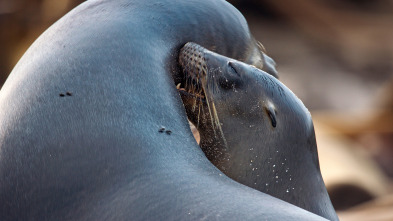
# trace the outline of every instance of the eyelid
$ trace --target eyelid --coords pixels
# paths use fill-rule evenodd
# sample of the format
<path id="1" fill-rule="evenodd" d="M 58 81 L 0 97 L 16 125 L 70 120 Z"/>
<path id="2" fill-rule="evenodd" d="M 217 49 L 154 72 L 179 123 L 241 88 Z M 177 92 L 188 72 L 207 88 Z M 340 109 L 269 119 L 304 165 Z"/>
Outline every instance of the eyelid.
<path id="1" fill-rule="evenodd" d="M 231 61 L 228 61 L 227 65 L 228 65 L 231 70 L 239 76 L 240 76 L 240 75 L 237 70 L 236 67 L 235 63 Z"/>

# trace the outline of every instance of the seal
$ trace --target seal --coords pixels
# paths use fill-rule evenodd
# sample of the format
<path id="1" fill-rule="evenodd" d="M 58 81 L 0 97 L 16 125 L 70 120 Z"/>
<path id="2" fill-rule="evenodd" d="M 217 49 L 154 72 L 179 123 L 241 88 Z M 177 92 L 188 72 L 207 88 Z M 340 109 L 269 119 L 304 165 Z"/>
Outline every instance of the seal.
<path id="1" fill-rule="evenodd" d="M 191 134 L 183 104 L 174 84 L 181 81 L 182 75 L 178 65 L 179 50 L 186 42 L 193 41 L 219 53 L 260 67 L 263 63 L 263 56 L 249 31 L 245 19 L 235 8 L 225 1 L 138 0 L 91 0 L 83 3 L 58 21 L 41 35 L 26 52 L 13 70 L 0 92 L 0 216 L 2 220 L 236 220 L 324 220 L 323 218 L 283 201 L 238 183 L 224 175 L 208 161 Z"/>
<path id="2" fill-rule="evenodd" d="M 325 186 L 320 172 L 317 149 L 311 115 L 300 100 L 282 83 L 267 73 L 252 66 L 210 51 L 194 43 L 188 43 L 181 49 L 179 60 L 186 77 L 182 87 L 178 86 L 183 101 L 190 121 L 196 126 L 200 134 L 200 145 L 209 160 L 224 173 L 234 180 L 300 207 L 331 220 L 338 220 Z M 269 63 L 273 66 L 266 69 L 272 70 L 275 64 Z"/>

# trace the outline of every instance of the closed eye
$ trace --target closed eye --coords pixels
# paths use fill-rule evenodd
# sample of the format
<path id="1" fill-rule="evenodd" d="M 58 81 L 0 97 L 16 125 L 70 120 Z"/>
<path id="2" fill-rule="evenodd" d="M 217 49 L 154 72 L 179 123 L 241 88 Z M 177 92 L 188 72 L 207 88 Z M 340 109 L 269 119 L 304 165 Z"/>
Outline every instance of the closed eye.
<path id="1" fill-rule="evenodd" d="M 237 76 L 241 76 L 240 75 L 236 69 L 236 67 L 234 66 L 236 66 L 233 62 L 229 61 L 228 64 L 229 67 L 231 71 L 237 75 Z"/>

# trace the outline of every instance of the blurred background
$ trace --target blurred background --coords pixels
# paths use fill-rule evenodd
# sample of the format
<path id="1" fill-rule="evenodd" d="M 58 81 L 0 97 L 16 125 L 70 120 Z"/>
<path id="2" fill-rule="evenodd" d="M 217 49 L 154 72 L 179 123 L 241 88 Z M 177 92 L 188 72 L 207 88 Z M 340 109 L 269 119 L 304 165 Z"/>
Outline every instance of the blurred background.
<path id="1" fill-rule="evenodd" d="M 265 47 L 269 55 L 277 62 L 280 80 L 285 84 L 301 99 L 312 114 L 315 126 L 322 173 L 333 203 L 339 214 L 341 220 L 393 220 L 393 56 L 393 0 L 302 0 L 290 1 L 268 0 L 230 0 L 244 14 L 254 35 Z M 79 0 L 0 0 L 0 87 L 4 83 L 9 73 L 26 50 L 41 33 L 62 16 L 83 1 Z"/>

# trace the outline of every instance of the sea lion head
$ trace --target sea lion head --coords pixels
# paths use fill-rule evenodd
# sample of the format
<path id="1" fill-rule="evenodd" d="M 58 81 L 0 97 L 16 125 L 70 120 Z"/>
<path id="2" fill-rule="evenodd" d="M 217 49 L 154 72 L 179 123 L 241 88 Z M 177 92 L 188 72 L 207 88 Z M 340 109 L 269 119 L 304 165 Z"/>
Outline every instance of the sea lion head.
<path id="1" fill-rule="evenodd" d="M 197 127 L 201 137 L 200 146 L 209 160 L 224 173 L 236 181 L 274 196 L 329 219 L 335 219 L 335 214 L 320 173 L 316 141 L 313 125 L 310 113 L 296 95 L 275 77 L 274 61 L 266 59 L 265 68 L 269 73 L 247 64 L 215 53 L 193 43 L 187 43 L 180 51 L 179 62 L 185 76 L 183 83 L 178 86 L 189 120 Z"/>

